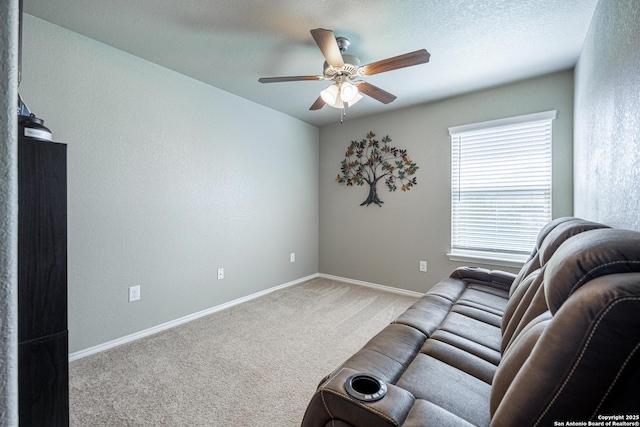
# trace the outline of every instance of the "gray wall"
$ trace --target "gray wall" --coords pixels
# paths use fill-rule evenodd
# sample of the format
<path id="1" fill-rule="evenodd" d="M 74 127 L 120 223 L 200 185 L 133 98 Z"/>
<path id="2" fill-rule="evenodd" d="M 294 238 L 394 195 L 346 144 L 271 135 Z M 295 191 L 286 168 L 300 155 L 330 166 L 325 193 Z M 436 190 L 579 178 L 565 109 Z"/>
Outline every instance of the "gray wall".
<path id="1" fill-rule="evenodd" d="M 18 63 L 17 59 L 18 45 L 18 0 L 0 0 L 0 88 L 0 95 L 2 102 L 0 109 L 0 426 L 16 426 L 18 419 L 17 342 L 17 186 L 17 93 Z"/>
<path id="2" fill-rule="evenodd" d="M 605 223 L 615 227 L 640 230 L 640 216 L 638 212 L 640 199 L 640 0 L 600 0 L 594 14 L 576 69 L 575 112 L 575 178 L 575 211 L 578 216 Z"/>
<path id="3" fill-rule="evenodd" d="M 55 140 L 68 143 L 69 314 L 70 352 L 75 352 L 318 272 L 318 128 L 25 14 L 22 96 L 31 109 L 53 132 Z M 128 303 L 128 286 L 141 285 L 141 301 Z M 217 267 L 225 268 L 225 280 L 216 280 Z M 296 252 L 296 263 L 289 263 L 289 253 Z"/>
<path id="4" fill-rule="evenodd" d="M 345 123 L 322 127 L 320 133 L 320 272 L 333 275 L 422 292 L 428 289 L 462 263 L 450 262 L 445 254 L 450 250 L 450 141 L 448 127 L 555 109 L 559 112 L 553 124 L 553 217 L 572 215 L 572 166 L 573 74 L 570 70 L 437 102 L 359 120 L 349 120 L 348 113 Z M 398 148 L 405 148 L 420 168 L 417 172 L 418 185 L 408 192 L 389 193 L 382 181 L 377 189 L 384 206 L 358 206 L 367 196 L 368 186 L 344 187 L 337 184 L 334 179 L 340 171 L 340 165 L 350 140 L 362 140 L 369 130 L 381 137 L 388 134 Z M 428 261 L 428 273 L 419 272 L 419 260 Z"/>

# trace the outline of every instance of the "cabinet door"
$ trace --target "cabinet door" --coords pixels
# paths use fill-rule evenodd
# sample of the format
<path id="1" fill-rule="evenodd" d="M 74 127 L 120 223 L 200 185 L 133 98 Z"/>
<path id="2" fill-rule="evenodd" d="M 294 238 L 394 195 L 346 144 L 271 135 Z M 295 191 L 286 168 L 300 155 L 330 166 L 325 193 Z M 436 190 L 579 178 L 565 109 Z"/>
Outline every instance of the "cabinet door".
<path id="1" fill-rule="evenodd" d="M 19 358 L 18 368 L 19 386 L 19 423 L 21 427 L 67 427 L 69 423 L 68 366 L 68 336 L 66 331 L 61 333 L 19 344 L 18 350 Z"/>
<path id="2" fill-rule="evenodd" d="M 66 145 L 57 143 L 20 138 L 18 149 L 18 280 L 19 287 L 18 296 L 19 343 L 67 330 L 67 234 Z"/>
<path id="3" fill-rule="evenodd" d="M 18 388 L 20 427 L 65 427 L 69 425 L 68 382 L 67 288 L 67 240 L 66 145 L 56 143 L 20 138 L 18 146 L 18 334 L 19 341 L 18 356 Z"/>

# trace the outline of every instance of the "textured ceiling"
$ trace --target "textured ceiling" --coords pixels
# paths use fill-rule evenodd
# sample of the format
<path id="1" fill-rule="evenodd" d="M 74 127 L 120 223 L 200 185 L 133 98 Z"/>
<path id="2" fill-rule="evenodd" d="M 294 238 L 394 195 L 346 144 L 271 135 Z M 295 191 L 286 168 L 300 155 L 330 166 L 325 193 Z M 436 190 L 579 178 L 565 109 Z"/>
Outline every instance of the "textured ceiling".
<path id="1" fill-rule="evenodd" d="M 573 67 L 577 61 L 597 0 L 347 0 L 335 1 L 315 0 L 23 0 L 25 12 L 242 97 L 318 126 L 339 121 L 340 111 L 326 106 L 320 111 L 308 111 L 311 105 L 329 82 L 314 81 L 262 84 L 257 81 L 261 77 L 322 74 L 323 57 L 308 31 L 314 28 L 325 28 L 350 39 L 349 54 L 356 56 L 364 64 L 424 48 L 431 53 L 431 62 L 364 78 L 369 82 L 397 96 L 393 103 L 385 105 L 367 97 L 348 110 L 346 119 L 379 113 Z"/>

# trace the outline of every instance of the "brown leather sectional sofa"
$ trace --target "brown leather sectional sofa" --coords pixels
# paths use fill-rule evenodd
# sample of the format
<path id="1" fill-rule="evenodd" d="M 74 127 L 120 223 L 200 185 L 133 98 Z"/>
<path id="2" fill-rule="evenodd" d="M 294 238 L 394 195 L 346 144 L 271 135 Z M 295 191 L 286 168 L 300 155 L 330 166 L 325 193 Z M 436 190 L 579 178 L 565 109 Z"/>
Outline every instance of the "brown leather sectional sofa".
<path id="1" fill-rule="evenodd" d="M 302 427 L 393 426 L 552 426 L 570 422 L 586 425 L 588 420 L 604 424 L 618 416 L 617 422 L 637 422 L 640 411 L 640 232 L 611 229 L 604 225 L 573 218 L 560 218 L 551 222 L 540 232 L 536 248 L 518 275 L 472 267 L 459 268 L 439 283 L 321 382 L 309 404 L 302 423 Z"/>

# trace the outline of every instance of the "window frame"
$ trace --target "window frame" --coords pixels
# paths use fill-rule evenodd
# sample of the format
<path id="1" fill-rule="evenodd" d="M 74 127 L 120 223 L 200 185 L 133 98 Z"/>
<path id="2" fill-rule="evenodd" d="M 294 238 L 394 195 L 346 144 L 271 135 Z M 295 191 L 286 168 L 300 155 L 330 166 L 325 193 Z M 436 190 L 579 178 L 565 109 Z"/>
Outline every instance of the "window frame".
<path id="1" fill-rule="evenodd" d="M 454 149 L 455 139 L 464 134 L 517 125 L 521 125 L 543 121 L 549 122 L 551 132 L 549 136 L 549 198 L 548 202 L 549 210 L 549 221 L 552 217 L 552 203 L 553 177 L 552 170 L 553 158 L 552 154 L 553 144 L 553 121 L 556 117 L 557 109 L 543 112 L 523 115 L 465 125 L 449 127 L 452 154 Z M 455 225 L 454 212 L 454 160 L 452 155 L 451 163 L 451 233 L 450 238 L 451 248 L 447 256 L 453 261 L 470 262 L 520 268 L 530 255 L 510 254 L 503 252 L 496 252 L 477 250 L 454 249 L 454 229 Z"/>

